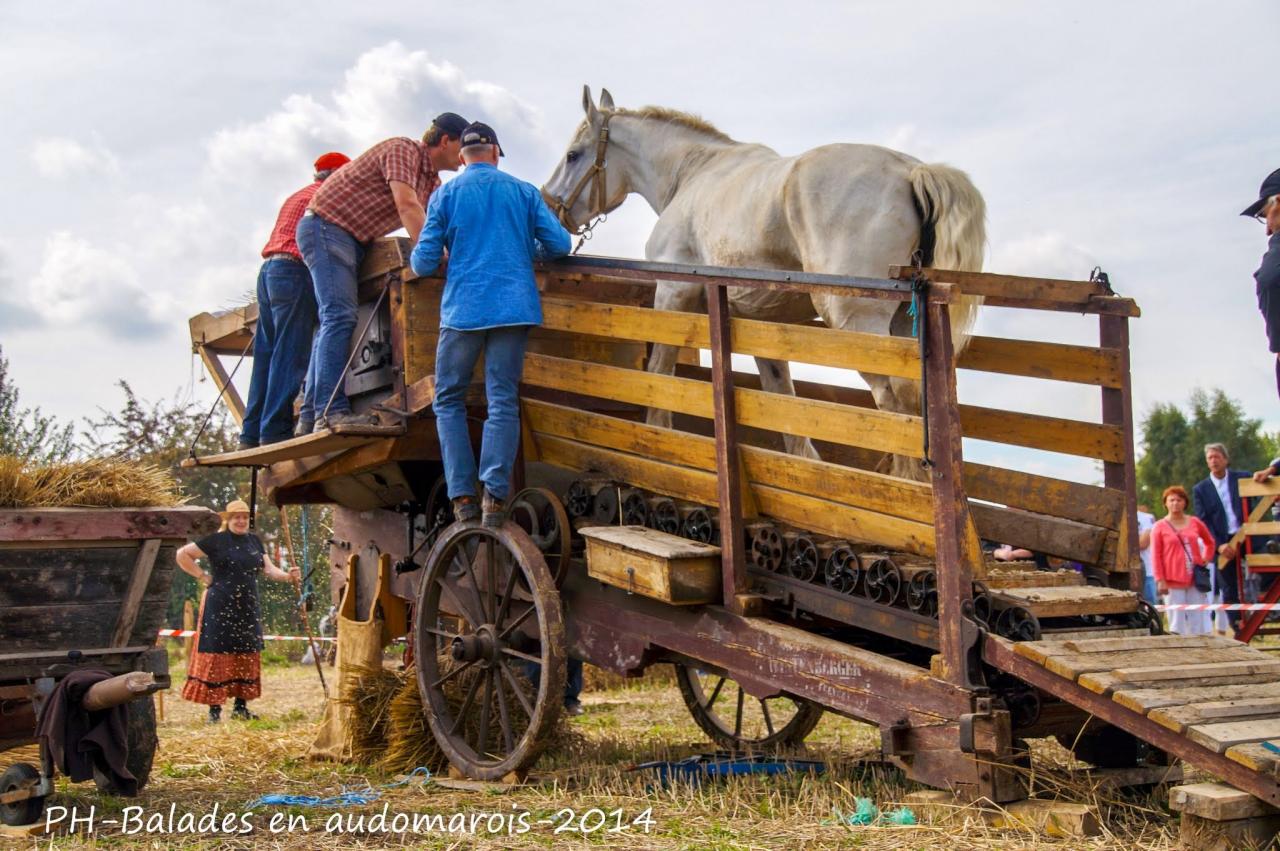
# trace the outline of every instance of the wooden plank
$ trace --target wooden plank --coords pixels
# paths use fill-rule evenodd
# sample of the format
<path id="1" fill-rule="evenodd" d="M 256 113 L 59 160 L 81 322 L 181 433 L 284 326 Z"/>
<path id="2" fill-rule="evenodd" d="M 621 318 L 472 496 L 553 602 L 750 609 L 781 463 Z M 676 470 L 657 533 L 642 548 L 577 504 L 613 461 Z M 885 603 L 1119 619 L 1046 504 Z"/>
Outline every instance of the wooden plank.
<path id="1" fill-rule="evenodd" d="M 1271 740 L 1280 740 L 1280 716 L 1262 719 L 1257 719 L 1198 724 L 1188 727 L 1185 735 L 1193 741 L 1219 753 L 1225 753 L 1230 747 L 1241 744 Z"/>
<path id="2" fill-rule="evenodd" d="M 927 268 L 919 271 L 928 281 L 954 284 L 965 294 L 983 296 L 985 305 L 1131 316 L 1139 316 L 1140 312 L 1133 300 L 1109 294 L 1100 284 L 1094 282 L 1005 275 L 979 272 Z M 912 278 L 917 271 L 911 267 L 890 266 L 889 277 L 905 280 Z"/>
<path id="3" fill-rule="evenodd" d="M 1008 605 L 1020 606 L 1038 617 L 1056 617 L 1086 614 L 1115 614 L 1136 611 L 1138 598 L 1132 592 L 1089 586 L 1077 587 L 1059 587 L 1004 589 L 992 592 L 994 598 Z"/>
<path id="4" fill-rule="evenodd" d="M 740 473 L 741 457 L 738 448 L 736 394 L 733 382 L 730 308 L 727 288 L 708 285 L 705 291 L 709 312 L 716 465 L 720 516 L 721 571 L 724 604 L 732 612 L 742 615 L 744 608 L 738 597 L 749 587 L 746 572 L 743 533 L 742 479 Z"/>
<path id="5" fill-rule="evenodd" d="M 206 311 L 189 319 L 190 338 L 196 351 L 202 346 L 207 347 L 212 353 L 238 355 L 246 351 L 252 355 L 252 342 L 258 316 L 258 304 L 254 302 L 228 310 L 211 313 Z"/>
<path id="6" fill-rule="evenodd" d="M 1007 562 L 989 562 L 983 580 L 990 589 L 1012 589 L 1033 587 L 1037 588 L 1050 587 L 1083 587 L 1086 583 L 1084 577 L 1078 571 L 1067 569 L 1044 571 L 1034 569 L 1022 570 L 1010 570 Z"/>
<path id="7" fill-rule="evenodd" d="M 1175 787 L 1169 790 L 1169 805 L 1172 810 L 1216 821 L 1227 821 L 1274 814 L 1280 811 L 1250 794 L 1227 784 L 1218 782 L 1203 782 Z"/>
<path id="8" fill-rule="evenodd" d="M 47 543 L 53 547 L 64 547 L 73 552 L 85 542 L 136 540 L 157 537 L 167 540 L 185 541 L 188 537 L 199 537 L 217 530 L 220 521 L 217 514 L 200 506 L 150 507 L 108 509 L 98 508 L 41 508 L 0 510 L 0 542 Z"/>
<path id="9" fill-rule="evenodd" d="M 1227 757 L 1257 772 L 1271 777 L 1280 778 L 1280 755 L 1264 747 L 1262 743 L 1248 743 L 1231 747 L 1226 752 Z"/>
<path id="10" fill-rule="evenodd" d="M 1058 638 L 1047 640 L 1014 643 L 1014 651 L 1018 654 L 1043 664 L 1051 657 L 1071 654 L 1108 653 L 1123 651 L 1174 650 L 1239 646 L 1237 642 L 1212 636 L 1155 635 L 1147 634 L 1138 636 L 1091 638 L 1086 640 Z"/>
<path id="11" fill-rule="evenodd" d="M 1270 678 L 1280 675 L 1280 661 L 1246 661 L 1180 666 L 1159 666 L 1119 669 L 1113 671 L 1082 675 L 1078 680 L 1079 684 L 1093 691 L 1104 694 L 1114 689 L 1127 688 L 1154 688 L 1160 683 L 1177 684 L 1189 687 L 1224 685 L 1233 685 Z"/>
<path id="12" fill-rule="evenodd" d="M 1280 716 L 1280 706 L 1274 697 L 1258 697 L 1238 700 L 1224 700 L 1155 709 L 1148 714 L 1151 719 L 1169 728 L 1179 732 L 1192 725 L 1250 718 Z"/>
<path id="13" fill-rule="evenodd" d="M 921 454 L 921 418 L 745 389 L 736 389 L 735 396 L 739 423 L 764 429 L 917 457 Z M 614 367 L 531 354 L 525 358 L 524 382 L 536 386 L 572 392 L 641 405 L 659 404 L 664 409 L 709 419 L 714 417 L 711 386 L 703 382 Z"/>
<path id="14" fill-rule="evenodd" d="M 1275 496 L 1280 497 L 1280 477 L 1273 477 L 1262 483 L 1256 482 L 1250 477 L 1245 477 L 1238 481 L 1239 492 L 1242 497 Z"/>
<path id="15" fill-rule="evenodd" d="M 970 497 L 1113 529 L 1117 528 L 1118 518 L 1123 507 L 1124 493 L 1122 489 L 1105 488 L 969 462 L 965 463 L 965 487 Z"/>
<path id="16" fill-rule="evenodd" d="M 121 647 L 127 645 L 132 635 L 144 594 L 148 588 L 161 544 L 161 538 L 150 538 L 140 542 L 137 555 L 109 647 Z"/>
<path id="17" fill-rule="evenodd" d="M 1116 692 L 1113 697 L 1116 702 L 1136 712 L 1144 714 L 1163 708 L 1187 705 L 1203 701 L 1228 700 L 1248 700 L 1258 698 L 1271 699 L 1276 705 L 1280 705 L 1280 676 L 1268 682 L 1265 677 L 1254 677 L 1257 681 L 1234 685 L 1221 685 L 1190 687 L 1181 684 L 1164 688 L 1135 688 Z"/>
<path id="18" fill-rule="evenodd" d="M 1043 629 L 1042 634 L 1049 640 L 1087 639 L 1101 635 L 1106 635 L 1118 637 L 1136 637 L 1150 634 L 1146 629 L 1140 628 L 1096 628 L 1070 629 Z"/>
<path id="19" fill-rule="evenodd" d="M 8 607 L 0 611 L 0 633 L 5 636 L 4 649 L 15 651 L 37 651 L 60 647 L 75 648 L 110 648 L 120 607 L 119 601 L 99 602 L 59 602 L 46 603 L 38 606 Z M 152 629 L 158 629 L 167 603 L 167 588 L 163 594 L 144 595 L 140 609 L 148 611 L 145 620 L 152 622 Z"/>
<path id="20" fill-rule="evenodd" d="M 396 437 L 406 433 L 402 425 L 341 425 L 333 428 L 246 450 L 241 450 L 215 455 L 183 459 L 182 467 L 213 466 L 241 467 L 248 466 L 266 466 L 284 461 L 342 451 L 383 439 Z"/>
<path id="21" fill-rule="evenodd" d="M 1246 537 L 1256 535 L 1280 535 L 1280 521 L 1261 521 L 1263 522 L 1247 523 L 1242 527 Z"/>
<path id="22" fill-rule="evenodd" d="M 1103 527 L 1046 515 L 970 501 L 970 511 L 981 536 L 986 539 L 1088 564 L 1098 564 L 1103 557 L 1109 530 Z"/>
<path id="23" fill-rule="evenodd" d="M 966 405 L 961 405 L 960 419 L 965 437 L 1092 458 L 1110 462 L 1122 462 L 1125 458 L 1122 430 L 1115 426 Z"/>
<path id="24" fill-rule="evenodd" d="M 1259 553 L 1250 555 L 1247 560 L 1250 568 L 1267 567 L 1275 567 L 1280 566 L 1280 554 Z"/>
<path id="25" fill-rule="evenodd" d="M 1194 665 L 1248 661 L 1247 657 L 1233 648 L 1185 648 L 1172 651 L 1168 649 L 1138 650 L 1126 650 L 1091 653 L 1072 653 L 1050 654 L 1043 664 L 1050 670 L 1069 679 L 1076 679 L 1082 674 L 1133 668 L 1169 666 L 1171 659 L 1178 660 L 1179 665 Z"/>
<path id="26" fill-rule="evenodd" d="M 1119 388 L 1122 379 L 1119 368 L 1119 359 L 1113 351 L 1092 347 L 978 336 L 971 336 L 957 363 L 958 368 Z"/>

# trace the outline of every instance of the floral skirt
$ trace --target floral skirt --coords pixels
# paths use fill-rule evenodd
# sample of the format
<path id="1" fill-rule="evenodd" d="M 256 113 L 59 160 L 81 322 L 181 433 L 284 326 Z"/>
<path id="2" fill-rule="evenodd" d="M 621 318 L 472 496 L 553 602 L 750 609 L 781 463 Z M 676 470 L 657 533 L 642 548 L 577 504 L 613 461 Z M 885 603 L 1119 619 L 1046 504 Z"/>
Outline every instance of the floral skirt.
<path id="1" fill-rule="evenodd" d="M 193 648 L 182 693 L 184 699 L 192 702 L 209 705 L 222 705 L 228 697 L 240 698 L 246 701 L 256 699 L 261 695 L 260 652 L 234 653 L 202 653 Z"/>

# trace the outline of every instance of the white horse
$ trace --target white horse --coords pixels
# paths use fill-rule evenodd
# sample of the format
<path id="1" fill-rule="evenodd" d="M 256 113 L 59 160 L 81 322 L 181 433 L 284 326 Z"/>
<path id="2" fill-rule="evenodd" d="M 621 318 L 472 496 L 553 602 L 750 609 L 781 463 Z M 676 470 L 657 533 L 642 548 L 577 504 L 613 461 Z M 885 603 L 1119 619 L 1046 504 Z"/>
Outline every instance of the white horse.
<path id="1" fill-rule="evenodd" d="M 569 229 L 579 231 L 596 217 L 616 209 L 633 191 L 646 199 L 659 218 L 646 244 L 646 258 L 656 261 L 883 277 L 891 264 L 908 265 L 919 247 L 925 266 L 980 271 L 985 247 L 985 202 L 965 173 L 946 165 L 928 164 L 884 147 L 854 144 L 829 144 L 788 158 L 763 145 L 737 142 L 697 116 L 660 107 L 617 109 L 609 92 L 603 89 L 598 108 L 584 85 L 583 106 L 586 115 L 542 193 Z M 742 288 L 729 288 L 729 304 L 734 316 L 804 323 L 818 317 L 831 328 L 889 335 L 901 302 Z M 879 409 L 905 413 L 920 413 L 919 382 L 863 373 Z M 655 308 L 678 311 L 706 311 L 704 285 L 661 280 L 655 292 Z M 795 395 L 788 362 L 756 358 L 763 389 Z M 968 298 L 952 306 L 953 339 L 958 353 L 964 349 L 981 300 Z M 675 373 L 676 348 L 654 344 L 647 370 L 668 375 Z M 808 438 L 784 435 L 787 452 L 818 458 Z M 891 468 L 896 475 L 919 479 L 918 465 L 895 456 Z M 671 412 L 650 408 L 648 423 L 670 427 Z"/>

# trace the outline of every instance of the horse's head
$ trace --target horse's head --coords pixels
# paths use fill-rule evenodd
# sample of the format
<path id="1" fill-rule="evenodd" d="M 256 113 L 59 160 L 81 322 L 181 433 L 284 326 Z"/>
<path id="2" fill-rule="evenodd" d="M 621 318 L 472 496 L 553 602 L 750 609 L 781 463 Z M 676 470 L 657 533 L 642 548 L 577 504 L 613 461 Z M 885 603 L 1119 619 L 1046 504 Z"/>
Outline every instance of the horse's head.
<path id="1" fill-rule="evenodd" d="M 542 188 L 543 197 L 567 229 L 576 233 L 587 232 L 597 218 L 617 208 L 625 199 L 630 190 L 625 170 L 621 168 L 606 169 L 610 149 L 617 146 L 610 144 L 610 122 L 614 109 L 613 99 L 607 90 L 602 90 L 599 106 L 593 101 L 590 88 L 584 85 L 583 94 L 584 121 L 579 125 L 554 173 Z"/>

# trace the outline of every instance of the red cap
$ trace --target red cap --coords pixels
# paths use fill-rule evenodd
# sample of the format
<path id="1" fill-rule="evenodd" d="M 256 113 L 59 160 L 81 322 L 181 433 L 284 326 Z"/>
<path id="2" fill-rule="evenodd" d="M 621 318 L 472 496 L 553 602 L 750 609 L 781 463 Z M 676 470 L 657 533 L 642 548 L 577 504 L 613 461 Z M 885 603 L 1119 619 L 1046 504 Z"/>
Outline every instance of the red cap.
<path id="1" fill-rule="evenodd" d="M 350 158 L 341 153 L 335 152 L 330 152 L 322 155 L 314 162 L 314 169 L 317 171 L 323 171 L 336 169 L 350 162 Z"/>

